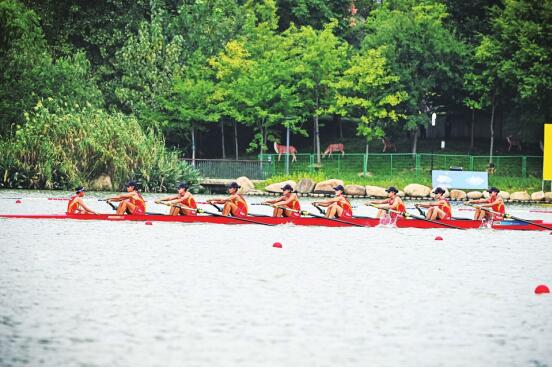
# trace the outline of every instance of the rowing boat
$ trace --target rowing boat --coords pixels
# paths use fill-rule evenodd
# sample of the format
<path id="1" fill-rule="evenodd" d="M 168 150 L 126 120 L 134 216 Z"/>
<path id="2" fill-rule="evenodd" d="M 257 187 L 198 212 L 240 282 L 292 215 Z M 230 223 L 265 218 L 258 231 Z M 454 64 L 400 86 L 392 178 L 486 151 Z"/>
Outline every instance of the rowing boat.
<path id="1" fill-rule="evenodd" d="M 227 218 L 212 216 L 181 216 L 159 215 L 124 215 L 102 214 L 0 214 L 0 218 L 39 219 L 82 220 L 111 221 L 147 221 L 185 223 L 241 224 L 247 224 L 247 220 L 276 225 L 285 224 L 292 224 L 302 226 L 351 227 L 351 224 L 341 223 L 322 218 L 309 217 L 291 218 L 277 218 L 266 216 L 250 216 L 243 218 L 231 217 Z M 493 222 L 489 227 L 499 230 L 542 230 L 542 228 L 516 220 L 502 220 Z M 395 226 L 401 228 L 445 228 L 447 226 L 428 222 L 418 219 L 407 219 L 401 218 L 396 221 Z M 484 227 L 483 222 L 476 220 L 441 220 L 442 223 L 465 229 L 472 229 Z M 367 227 L 374 227 L 380 225 L 380 219 L 365 217 L 346 218 L 348 222 Z M 541 220 L 531 220 L 535 223 L 552 226 L 552 223 L 545 223 Z"/>

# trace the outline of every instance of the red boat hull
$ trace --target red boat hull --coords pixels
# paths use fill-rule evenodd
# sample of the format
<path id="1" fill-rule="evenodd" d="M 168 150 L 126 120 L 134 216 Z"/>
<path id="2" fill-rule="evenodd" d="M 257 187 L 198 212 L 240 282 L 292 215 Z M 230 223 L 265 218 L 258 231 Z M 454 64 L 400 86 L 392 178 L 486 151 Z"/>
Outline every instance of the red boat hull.
<path id="1" fill-rule="evenodd" d="M 150 221 L 184 223 L 241 224 L 251 224 L 255 222 L 277 225 L 282 224 L 293 224 L 303 226 L 348 227 L 354 226 L 353 225 L 315 217 L 285 218 L 280 218 L 256 216 L 251 216 L 243 219 L 234 217 L 230 218 L 217 216 L 180 216 L 158 215 L 123 215 L 101 214 L 96 215 L 90 214 L 55 214 L 51 215 L 31 214 L 0 214 L 0 218 L 39 219 L 59 219 L 82 220 L 123 221 Z M 544 230 L 542 228 L 519 221 L 511 220 L 505 220 L 503 221 L 497 221 L 492 224 L 492 229 L 509 230 Z M 401 228 L 448 228 L 446 226 L 416 219 L 398 219 L 395 226 Z M 446 220 L 441 222 L 445 224 L 465 229 L 473 229 L 482 227 L 481 221 L 469 220 Z M 342 220 L 366 227 L 374 227 L 380 225 L 379 219 L 369 218 L 354 218 Z M 532 222 L 545 225 L 551 227 L 552 223 L 544 223 L 540 220 L 532 220 Z"/>

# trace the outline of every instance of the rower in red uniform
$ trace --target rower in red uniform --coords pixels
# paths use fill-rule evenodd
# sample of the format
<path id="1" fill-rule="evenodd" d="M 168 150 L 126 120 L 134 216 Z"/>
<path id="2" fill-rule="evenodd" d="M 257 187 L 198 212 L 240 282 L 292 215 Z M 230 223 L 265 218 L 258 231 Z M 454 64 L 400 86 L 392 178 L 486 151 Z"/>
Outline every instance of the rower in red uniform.
<path id="1" fill-rule="evenodd" d="M 402 217 L 402 215 L 395 213 L 397 212 L 402 213 L 406 212 L 406 208 L 402 200 L 398 195 L 398 191 L 395 187 L 391 186 L 385 190 L 388 194 L 388 199 L 372 201 L 368 202 L 367 205 L 377 204 L 379 209 L 376 216 L 378 218 L 383 218 L 389 210 L 394 210 L 395 212 L 388 212 L 392 219 L 394 219 L 398 217 Z"/>
<path id="2" fill-rule="evenodd" d="M 173 216 L 180 215 L 184 215 L 191 216 L 196 215 L 196 211 L 182 208 L 178 205 L 188 208 L 193 209 L 197 209 L 197 205 L 195 200 L 192 195 L 188 190 L 189 184 L 185 182 L 178 185 L 178 193 L 175 195 L 165 197 L 160 199 L 154 202 L 160 204 L 171 205 L 169 212 L 169 215 Z"/>
<path id="3" fill-rule="evenodd" d="M 76 188 L 76 194 L 69 199 L 67 208 L 66 213 L 69 214 L 99 214 L 92 210 L 84 203 L 83 198 L 85 195 L 85 189 L 80 186 Z"/>
<path id="4" fill-rule="evenodd" d="M 127 214 L 134 215 L 144 215 L 146 210 L 145 205 L 145 201 L 141 195 L 138 191 L 138 184 L 134 181 L 129 181 L 127 184 L 127 193 L 112 197 L 107 199 L 108 201 L 113 202 L 121 202 L 117 208 L 116 214 L 119 215 Z"/>
<path id="5" fill-rule="evenodd" d="M 267 205 L 280 206 L 274 208 L 273 217 L 301 217 L 300 210 L 301 210 L 299 201 L 297 195 L 293 192 L 293 188 L 290 184 L 286 184 L 285 186 L 281 188 L 283 192 L 282 196 L 276 199 L 272 200 L 268 200 L 262 203 Z"/>
<path id="6" fill-rule="evenodd" d="M 226 216 L 230 215 L 238 217 L 246 217 L 248 213 L 248 206 L 245 200 L 242 196 L 237 193 L 240 187 L 236 182 L 232 182 L 228 187 L 228 192 L 231 196 L 224 198 L 218 198 L 207 200 L 207 203 L 212 204 L 223 204 L 224 206 L 222 211 L 222 215 Z"/>
<path id="7" fill-rule="evenodd" d="M 437 187 L 433 192 L 436 196 L 434 202 L 423 204 L 416 204 L 417 207 L 429 208 L 426 214 L 426 219 L 431 220 L 444 220 L 451 219 L 452 217 L 451 207 L 448 201 L 444 196 L 446 191 L 442 187 Z"/>
<path id="8" fill-rule="evenodd" d="M 471 200 L 466 203 L 471 204 L 482 204 L 476 210 L 474 216 L 474 220 L 502 220 L 505 213 L 505 209 L 504 202 L 501 196 L 498 195 L 500 190 L 495 187 L 492 187 L 488 189 L 490 196 L 488 199 Z M 491 208 L 495 212 L 501 214 L 501 215 L 490 213 L 483 208 Z"/>
<path id="9" fill-rule="evenodd" d="M 341 185 L 337 185 L 339 186 L 334 187 L 335 193 L 335 197 L 331 199 L 324 201 L 311 203 L 315 206 L 327 207 L 326 216 L 328 218 L 352 218 L 352 207 L 348 199 L 344 195 L 344 187 Z"/>

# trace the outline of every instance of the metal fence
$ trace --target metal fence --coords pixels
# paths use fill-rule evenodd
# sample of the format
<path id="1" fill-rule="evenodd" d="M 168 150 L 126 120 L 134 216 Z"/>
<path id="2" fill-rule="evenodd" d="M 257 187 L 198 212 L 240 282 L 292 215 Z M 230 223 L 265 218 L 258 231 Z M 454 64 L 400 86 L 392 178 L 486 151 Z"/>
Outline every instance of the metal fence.
<path id="1" fill-rule="evenodd" d="M 298 154 L 296 162 L 292 162 L 290 157 L 289 174 L 322 172 L 326 175 L 333 176 L 368 174 L 381 175 L 399 175 L 403 174 L 430 175 L 431 169 L 442 170 L 447 170 L 454 167 L 472 171 L 483 171 L 487 169 L 490 160 L 489 156 L 434 154 L 419 153 L 414 155 L 407 153 L 376 153 L 372 154 L 356 154 L 334 155 L 322 159 L 320 167 L 316 162 L 316 156 L 312 154 Z M 278 154 L 265 154 L 257 160 L 196 159 L 195 166 L 205 178 L 234 178 L 240 176 L 246 176 L 252 179 L 265 179 L 272 176 L 286 174 L 285 163 L 285 155 L 278 160 Z M 495 176 L 515 177 L 542 176 L 543 160 L 542 156 L 493 156 L 494 172 Z M 192 159 L 184 159 L 190 163 Z"/>

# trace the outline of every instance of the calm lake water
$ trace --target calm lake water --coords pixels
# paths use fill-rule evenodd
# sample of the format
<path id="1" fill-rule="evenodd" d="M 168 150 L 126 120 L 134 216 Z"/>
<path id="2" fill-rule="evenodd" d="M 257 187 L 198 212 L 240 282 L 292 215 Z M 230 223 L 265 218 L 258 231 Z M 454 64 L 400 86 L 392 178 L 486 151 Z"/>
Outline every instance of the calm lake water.
<path id="1" fill-rule="evenodd" d="M 170 365 L 320 365 L 531 366 L 552 365 L 552 295 L 534 295 L 537 284 L 552 285 L 552 236 L 549 231 L 535 232 L 476 230 L 463 231 L 378 228 L 266 227 L 254 225 L 199 225 L 129 222 L 0 219 L 0 365 L 68 366 L 87 365 L 113 366 Z M 66 193 L 0 191 L 0 213 L 61 213 L 67 204 L 61 201 L 25 200 L 19 205 L 6 197 L 63 197 Z M 515 215 L 552 220 L 551 213 L 530 213 L 527 208 L 510 208 Z M 100 211 L 109 211 L 89 193 L 89 204 Z M 373 209 L 357 208 L 356 213 L 373 214 Z M 162 206 L 150 206 L 149 211 L 167 211 Z M 282 250 L 271 246 L 276 240 L 283 244 Z M 471 212 L 457 212 L 461 216 L 472 216 Z M 444 241 L 433 240 L 439 234 Z M 255 212 L 269 212 L 260 207 Z"/>

